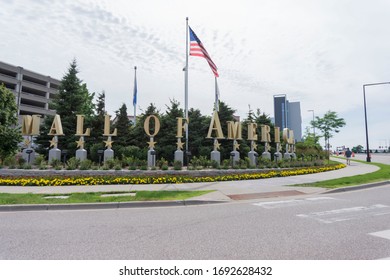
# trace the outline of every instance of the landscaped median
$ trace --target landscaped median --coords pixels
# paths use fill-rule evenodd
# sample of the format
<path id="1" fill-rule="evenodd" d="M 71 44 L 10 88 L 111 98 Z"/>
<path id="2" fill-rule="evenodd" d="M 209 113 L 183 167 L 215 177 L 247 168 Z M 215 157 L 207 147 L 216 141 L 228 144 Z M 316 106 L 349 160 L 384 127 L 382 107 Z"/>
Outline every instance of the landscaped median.
<path id="1" fill-rule="evenodd" d="M 254 172 L 232 170 L 228 173 L 221 175 L 213 175 L 213 171 L 204 175 L 193 176 L 189 175 L 180 175 L 180 173 L 166 175 L 162 174 L 154 176 L 150 174 L 146 176 L 140 175 L 136 176 L 126 175 L 119 176 L 114 174 L 106 175 L 89 176 L 75 175 L 69 176 L 59 175 L 43 176 L 0 176 L 0 186 L 51 186 L 90 185 L 117 185 L 124 184 L 128 185 L 137 184 L 173 184 L 188 183 L 209 182 L 230 181 L 251 180 L 268 178 L 281 177 L 318 173 L 340 169 L 345 167 L 345 164 L 333 164 L 327 166 L 284 169 L 257 170 Z"/>
<path id="2" fill-rule="evenodd" d="M 381 182 L 385 182 L 390 180 L 390 165 L 386 164 L 370 162 L 370 163 L 363 161 L 357 160 L 353 160 L 353 161 L 376 166 L 379 167 L 379 170 L 370 173 L 339 178 L 317 182 L 311 183 L 301 184 L 297 184 L 297 186 L 319 187 L 332 189 L 345 187 L 352 186 L 356 186 L 366 184 L 376 183 Z"/>

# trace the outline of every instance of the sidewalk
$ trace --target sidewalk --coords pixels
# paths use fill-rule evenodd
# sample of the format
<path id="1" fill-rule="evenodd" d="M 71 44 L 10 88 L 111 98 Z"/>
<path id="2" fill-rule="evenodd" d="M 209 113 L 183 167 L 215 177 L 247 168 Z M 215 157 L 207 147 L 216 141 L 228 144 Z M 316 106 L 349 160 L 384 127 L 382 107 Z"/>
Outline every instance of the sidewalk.
<path id="1" fill-rule="evenodd" d="M 308 183 L 337 178 L 368 173 L 370 173 L 379 169 L 375 166 L 354 162 L 351 165 L 339 170 L 332 171 L 314 174 L 286 177 L 273 178 L 256 180 L 203 183 L 173 184 L 133 185 L 108 185 L 86 186 L 68 186 L 46 187 L 20 187 L 0 186 L 0 193 L 29 193 L 62 194 L 80 192 L 97 192 L 120 191 L 155 190 L 155 191 L 166 190 L 183 190 L 187 191 L 200 190 L 214 190 L 214 192 L 201 196 L 189 199 L 189 201 L 224 201 L 261 198 L 284 196 L 312 194 L 324 192 L 327 189 L 314 187 L 310 187 L 288 186 L 291 185 Z M 345 159 L 340 158 L 335 160 L 345 163 Z"/>

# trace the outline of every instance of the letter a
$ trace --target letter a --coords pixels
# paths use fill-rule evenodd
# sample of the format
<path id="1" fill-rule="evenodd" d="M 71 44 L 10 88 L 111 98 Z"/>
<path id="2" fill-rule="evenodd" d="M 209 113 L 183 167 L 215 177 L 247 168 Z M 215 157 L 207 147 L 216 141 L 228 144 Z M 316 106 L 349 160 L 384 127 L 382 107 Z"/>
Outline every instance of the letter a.
<path id="1" fill-rule="evenodd" d="M 217 111 L 214 111 L 213 114 L 209 128 L 209 130 L 206 138 L 212 138 L 211 135 L 214 130 L 216 131 L 216 137 L 217 139 L 221 139 L 224 138 L 220 122 L 219 117 Z"/>
<path id="2" fill-rule="evenodd" d="M 60 115 L 56 114 L 53 121 L 51 128 L 48 134 L 49 135 L 53 135 L 57 136 L 64 135 L 63 131 L 62 126 Z"/>

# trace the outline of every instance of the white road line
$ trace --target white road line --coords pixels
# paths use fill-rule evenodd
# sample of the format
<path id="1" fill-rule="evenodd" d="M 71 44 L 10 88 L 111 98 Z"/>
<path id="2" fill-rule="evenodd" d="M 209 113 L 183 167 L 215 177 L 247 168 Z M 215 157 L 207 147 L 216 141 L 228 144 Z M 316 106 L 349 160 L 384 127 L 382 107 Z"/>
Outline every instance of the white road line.
<path id="1" fill-rule="evenodd" d="M 295 216 L 303 218 L 310 218 L 314 219 L 323 223 L 328 223 L 340 222 L 357 219 L 374 216 L 383 215 L 390 215 L 390 206 L 379 204 L 368 206 L 359 206 L 348 208 L 344 208 L 325 211 L 319 212 L 315 212 L 307 214 L 299 214 Z"/>
<path id="2" fill-rule="evenodd" d="M 369 235 L 373 235 L 374 236 L 383 238 L 388 239 L 390 240 L 390 230 L 384 230 L 386 231 L 382 231 L 371 233 L 369 233 Z"/>
<path id="3" fill-rule="evenodd" d="M 390 240 L 390 230 L 385 230 L 383 231 L 382 231 L 370 233 L 368 234 L 376 237 L 378 237 Z M 390 260 L 390 257 L 386 257 L 388 258 L 382 258 L 379 260 Z"/>
<path id="4" fill-rule="evenodd" d="M 335 198 L 329 197 L 313 197 L 315 198 L 298 199 L 286 200 L 276 201 L 266 202 L 254 203 L 253 205 L 262 207 L 268 209 L 275 208 L 279 208 L 292 206 L 306 204 L 311 204 L 315 203 L 317 204 L 321 202 L 327 202 L 325 201 L 335 200 Z"/>

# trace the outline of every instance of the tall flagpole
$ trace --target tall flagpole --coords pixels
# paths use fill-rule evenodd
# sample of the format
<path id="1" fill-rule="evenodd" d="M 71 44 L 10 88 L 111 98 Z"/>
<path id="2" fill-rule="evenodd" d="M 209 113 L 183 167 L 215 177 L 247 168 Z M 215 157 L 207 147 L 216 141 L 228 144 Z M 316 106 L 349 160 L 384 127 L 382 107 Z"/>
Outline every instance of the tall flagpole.
<path id="1" fill-rule="evenodd" d="M 134 81 L 133 98 L 134 114 L 134 127 L 136 124 L 136 113 L 137 97 L 137 85 L 136 74 L 137 68 L 138 67 L 134 66 L 135 75 L 134 77 Z"/>
<path id="2" fill-rule="evenodd" d="M 188 43 L 188 36 L 189 38 L 188 31 L 189 30 L 188 23 L 188 17 L 186 17 L 186 56 L 185 75 L 185 116 L 186 120 L 187 120 L 185 125 L 186 139 L 186 156 L 188 152 L 188 57 L 189 53 L 188 48 L 189 44 Z"/>
<path id="3" fill-rule="evenodd" d="M 217 82 L 217 77 L 215 77 L 215 109 L 218 113 L 219 109 L 219 90 Z"/>

